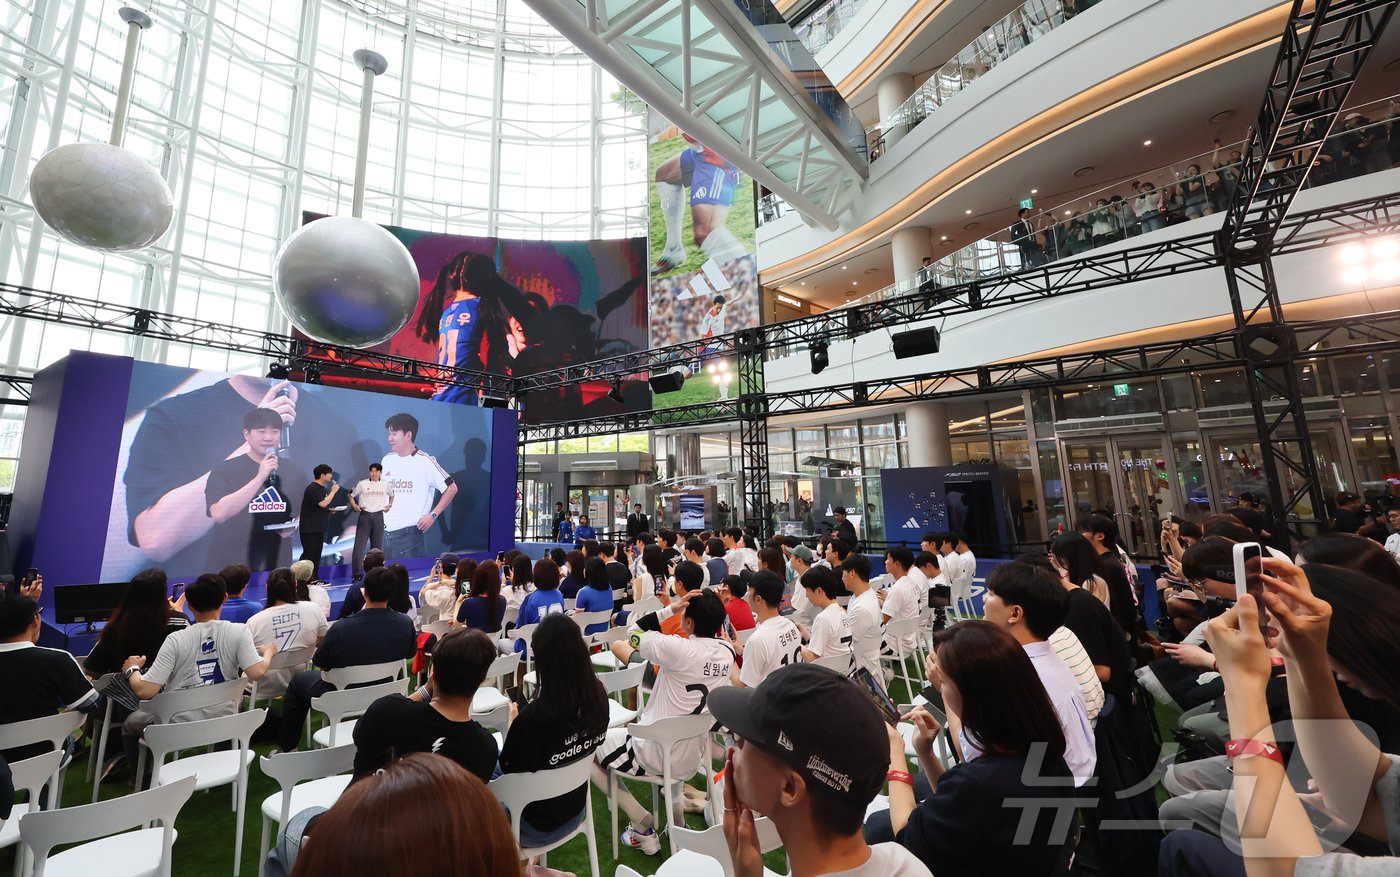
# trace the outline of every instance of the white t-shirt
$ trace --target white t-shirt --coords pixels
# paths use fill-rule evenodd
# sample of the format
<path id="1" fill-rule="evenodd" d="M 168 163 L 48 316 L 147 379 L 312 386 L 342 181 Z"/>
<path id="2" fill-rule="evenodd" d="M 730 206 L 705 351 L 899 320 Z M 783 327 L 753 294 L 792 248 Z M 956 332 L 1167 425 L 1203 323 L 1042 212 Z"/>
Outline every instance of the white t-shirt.
<path id="1" fill-rule="evenodd" d="M 264 609 L 251 617 L 246 624 L 256 646 L 260 647 L 275 641 L 279 652 L 306 647 L 315 648 L 328 628 L 327 618 L 315 604 L 308 602 L 299 602 Z M 258 684 L 258 697 L 275 697 L 283 692 L 295 671 L 294 667 L 267 671 Z"/>
<path id="2" fill-rule="evenodd" d="M 882 613 L 890 616 L 890 622 L 919 617 L 921 606 L 918 589 L 909 576 L 905 575 L 899 578 L 887 593 Z M 906 651 L 914 649 L 917 644 L 918 632 L 911 632 L 902 637 L 902 646 Z M 889 642 L 893 647 L 893 640 Z"/>
<path id="3" fill-rule="evenodd" d="M 930 587 L 930 583 L 927 576 L 921 568 L 914 566 L 908 572 L 908 577 L 915 586 L 917 590 L 918 600 L 918 605 L 925 608 L 928 604 L 928 594 Z"/>
<path id="4" fill-rule="evenodd" d="M 971 550 L 956 554 L 959 561 L 959 577 L 958 586 L 955 590 L 967 597 L 971 597 L 976 571 L 976 558 Z"/>
<path id="5" fill-rule="evenodd" d="M 328 592 L 324 586 L 317 584 L 308 584 L 308 594 L 310 598 L 310 602 L 318 608 L 326 619 L 328 620 L 332 604 Z"/>
<path id="6" fill-rule="evenodd" d="M 431 513 L 438 491 L 445 491 L 452 479 L 432 456 L 417 449 L 414 454 L 405 457 L 390 452 L 382 460 L 383 470 L 381 480 L 394 490 L 394 503 L 385 516 L 384 526 L 388 532 L 416 525 L 420 518 Z"/>
<path id="7" fill-rule="evenodd" d="M 251 634 L 245 625 L 221 620 L 214 620 L 194 624 L 167 636 L 149 670 L 142 674 L 142 679 L 170 690 L 181 690 L 203 685 L 215 684 L 240 678 L 244 669 L 260 662 L 262 658 L 256 648 Z M 179 722 L 230 715 L 235 711 L 235 702 L 230 702 L 226 708 L 216 707 L 189 711 L 174 717 Z"/>
<path id="8" fill-rule="evenodd" d="M 723 306 L 718 313 L 711 313 L 710 309 L 707 309 L 699 325 L 700 338 L 711 338 L 724 334 L 724 318 L 725 310 Z"/>
<path id="9" fill-rule="evenodd" d="M 846 626 L 846 613 L 839 604 L 834 601 L 818 613 L 812 625 L 809 649 L 821 658 L 836 655 L 849 654 L 851 650 L 852 634 Z"/>
<path id="10" fill-rule="evenodd" d="M 930 870 L 912 853 L 897 842 L 888 842 L 871 846 L 871 855 L 867 862 L 855 868 L 837 872 L 828 872 L 823 877 L 932 877 Z"/>
<path id="11" fill-rule="evenodd" d="M 738 575 L 744 567 L 745 563 L 745 558 L 741 548 L 736 547 L 732 549 L 727 550 L 723 558 L 725 561 L 729 575 Z"/>
<path id="12" fill-rule="evenodd" d="M 868 590 L 861 594 L 852 596 L 846 607 L 846 627 L 852 637 L 852 649 L 856 666 L 868 669 L 878 681 L 882 679 L 879 657 L 880 638 L 877 634 L 881 629 L 882 611 L 874 590 Z"/>
<path id="13" fill-rule="evenodd" d="M 384 480 L 382 474 L 380 480 L 362 479 L 357 483 L 351 494 L 363 511 L 370 513 L 384 511 L 396 495 L 392 485 Z"/>
<path id="14" fill-rule="evenodd" d="M 1063 661 L 1077 682 L 1083 695 L 1087 715 L 1092 725 L 1095 722 L 1104 705 L 1105 699 L 1104 691 L 1090 658 L 1075 634 L 1069 628 L 1061 626 L 1054 631 L 1048 641 L 1051 647 Z"/>
<path id="15" fill-rule="evenodd" d="M 1390 553 L 1399 563 L 1400 561 L 1400 533 L 1394 533 L 1388 536 L 1384 545 L 1386 551 Z"/>
<path id="16" fill-rule="evenodd" d="M 744 662 L 738 678 L 747 687 L 758 687 L 770 673 L 787 664 L 801 662 L 801 636 L 796 626 L 789 618 L 779 615 L 768 619 L 759 624 L 744 646 Z"/>
<path id="17" fill-rule="evenodd" d="M 792 588 L 791 603 L 795 616 L 799 618 L 805 623 L 810 624 L 813 620 L 817 612 L 815 605 L 808 599 L 806 589 L 801 584 L 799 579 Z"/>
<path id="18" fill-rule="evenodd" d="M 641 632 L 638 650 L 643 658 L 660 668 L 650 697 L 639 715 L 639 723 L 649 723 L 663 718 L 700 713 L 705 710 L 710 691 L 729 686 L 736 656 L 728 644 L 718 639 L 661 634 L 655 631 Z M 660 744 L 650 740 L 636 739 L 632 747 L 640 762 L 649 772 L 660 775 L 663 766 Z M 700 755 L 699 742 L 692 740 L 672 747 L 672 765 L 685 770 L 698 763 Z"/>

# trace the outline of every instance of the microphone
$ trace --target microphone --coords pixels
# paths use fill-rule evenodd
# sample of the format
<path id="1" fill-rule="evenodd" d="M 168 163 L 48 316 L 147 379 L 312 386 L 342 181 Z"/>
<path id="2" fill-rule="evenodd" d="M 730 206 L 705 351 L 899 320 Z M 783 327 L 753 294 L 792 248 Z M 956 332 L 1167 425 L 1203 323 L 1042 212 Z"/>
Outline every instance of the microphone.
<path id="1" fill-rule="evenodd" d="M 276 471 L 270 473 L 267 479 L 267 484 L 274 488 L 280 488 L 280 477 Z M 278 455 L 278 451 L 269 447 L 265 456 L 270 457 L 274 457 Z M 286 434 L 287 427 L 283 425 L 284 435 Z"/>
<path id="2" fill-rule="evenodd" d="M 291 436 L 291 424 L 284 421 L 281 428 L 281 434 L 277 453 L 284 456 L 290 448 Z M 278 397 L 289 397 L 291 393 L 290 386 L 283 386 L 278 393 Z"/>

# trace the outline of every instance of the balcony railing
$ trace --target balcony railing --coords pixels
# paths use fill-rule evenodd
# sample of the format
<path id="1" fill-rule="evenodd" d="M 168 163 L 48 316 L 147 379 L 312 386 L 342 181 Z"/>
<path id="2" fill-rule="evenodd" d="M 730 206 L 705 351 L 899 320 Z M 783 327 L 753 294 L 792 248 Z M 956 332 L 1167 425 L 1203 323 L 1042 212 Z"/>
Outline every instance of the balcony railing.
<path id="1" fill-rule="evenodd" d="M 813 11 L 793 28 L 800 42 L 814 55 L 832 41 L 854 17 L 867 0 L 829 0 Z"/>
<path id="2" fill-rule="evenodd" d="M 1027 218 L 1028 226 L 1013 225 L 949 254 L 914 275 L 844 305 L 886 300 L 927 289 L 955 286 L 983 278 L 1026 270 L 1175 224 L 1219 212 L 1227 207 L 1240 174 L 1239 155 L 1245 143 L 1220 144 L 1215 150 L 1121 180 Z M 1342 126 L 1331 134 L 1305 184 L 1309 188 L 1400 166 L 1400 128 L 1392 136 L 1392 128 L 1400 125 L 1400 104 L 1394 96 L 1346 110 Z"/>

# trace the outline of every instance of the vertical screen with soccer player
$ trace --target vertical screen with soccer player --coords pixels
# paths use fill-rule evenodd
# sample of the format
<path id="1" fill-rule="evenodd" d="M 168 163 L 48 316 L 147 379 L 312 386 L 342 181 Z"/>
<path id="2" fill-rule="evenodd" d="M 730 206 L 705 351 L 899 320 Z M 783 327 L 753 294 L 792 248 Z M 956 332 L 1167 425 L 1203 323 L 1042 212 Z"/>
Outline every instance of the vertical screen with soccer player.
<path id="1" fill-rule="evenodd" d="M 642 350 L 647 343 L 646 251 L 643 239 L 561 241 L 521 240 L 436 233 L 386 226 L 408 249 L 419 269 L 420 305 L 406 327 L 374 350 L 441 365 L 506 375 L 521 376 Z M 645 378 L 629 376 L 621 385 L 622 403 L 610 396 L 614 385 L 603 380 L 529 394 L 523 399 L 522 416 L 528 422 L 581 419 L 648 408 L 651 396 Z M 435 386 L 335 368 L 335 359 L 321 352 L 325 383 L 473 405 L 483 403 L 475 389 L 446 384 Z M 321 214 L 305 213 L 304 223 L 321 219 Z"/>
<path id="2" fill-rule="evenodd" d="M 297 522 L 303 495 L 317 465 L 327 464 L 342 491 L 333 498 L 322 563 L 341 551 L 348 563 L 356 521 L 345 497 L 377 462 L 395 494 L 385 517 L 386 552 L 393 559 L 432 557 L 445 550 L 480 551 L 487 548 L 491 501 L 492 418 L 509 413 L 368 392 L 137 362 L 133 369 L 115 474 L 115 484 L 100 580 L 124 581 L 141 568 L 160 565 L 171 577 L 185 577 L 243 562 L 256 571 L 285 566 L 302 554 Z"/>
<path id="3" fill-rule="evenodd" d="M 758 325 L 760 318 L 755 240 L 753 181 L 708 147 L 652 112 L 649 148 L 650 193 L 650 346 L 660 347 L 718 336 Z M 690 376 L 679 391 L 654 394 L 656 408 L 705 403 L 728 397 L 738 389 L 714 381 L 707 362 L 702 373 Z"/>

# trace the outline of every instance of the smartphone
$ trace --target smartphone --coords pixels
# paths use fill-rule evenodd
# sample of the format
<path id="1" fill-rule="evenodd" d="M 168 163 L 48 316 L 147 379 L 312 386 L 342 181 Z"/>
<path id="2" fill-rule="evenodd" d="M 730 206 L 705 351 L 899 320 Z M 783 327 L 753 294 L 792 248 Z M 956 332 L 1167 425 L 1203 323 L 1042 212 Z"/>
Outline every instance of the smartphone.
<path id="1" fill-rule="evenodd" d="M 898 725 L 901 718 L 896 706 L 889 697 L 883 685 L 877 682 L 869 670 L 863 667 L 857 667 L 849 676 L 852 682 L 865 693 L 875 705 L 886 722 L 892 726 Z"/>
<path id="2" fill-rule="evenodd" d="M 173 585 L 171 599 L 176 601 L 180 596 L 187 584 L 183 582 L 178 582 Z"/>
<path id="3" fill-rule="evenodd" d="M 28 567 L 26 576 L 28 581 L 32 582 L 39 577 L 40 574 L 38 569 L 34 567 Z"/>
<path id="4" fill-rule="evenodd" d="M 524 708 L 528 702 L 519 686 L 511 686 L 506 689 L 506 696 L 520 708 Z"/>
<path id="5" fill-rule="evenodd" d="M 496 562 L 499 564 L 504 562 L 505 557 L 505 551 L 498 551 L 496 558 Z"/>
<path id="6" fill-rule="evenodd" d="M 1234 573 L 1237 599 L 1247 593 L 1253 596 L 1259 609 L 1259 626 L 1262 634 L 1267 638 L 1268 627 L 1266 613 L 1262 600 L 1263 584 L 1262 549 L 1258 542 L 1244 542 L 1233 545 Z"/>

